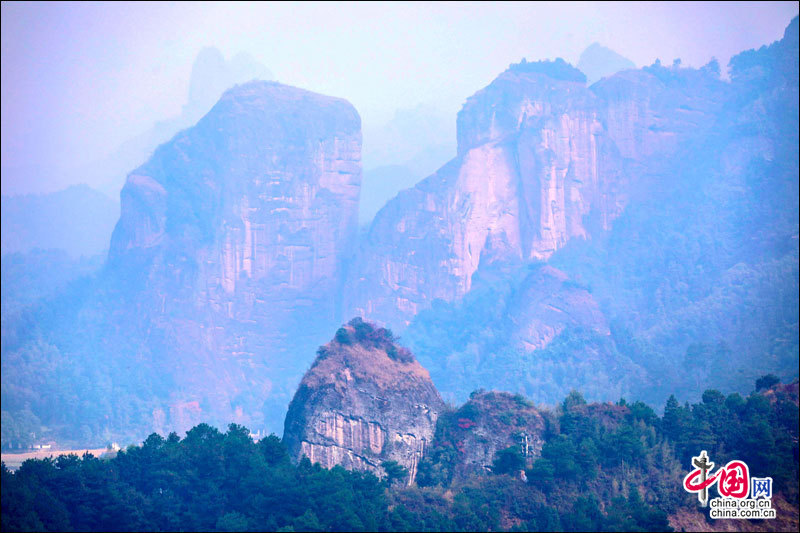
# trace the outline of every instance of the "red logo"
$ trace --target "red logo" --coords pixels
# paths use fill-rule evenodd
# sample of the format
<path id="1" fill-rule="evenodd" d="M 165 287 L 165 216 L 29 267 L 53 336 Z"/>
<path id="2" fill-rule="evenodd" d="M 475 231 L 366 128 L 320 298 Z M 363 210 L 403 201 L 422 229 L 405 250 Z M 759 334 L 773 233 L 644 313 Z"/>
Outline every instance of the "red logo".
<path id="1" fill-rule="evenodd" d="M 684 478 L 684 489 L 691 493 L 698 493 L 698 499 L 704 507 L 708 500 L 708 488 L 716 484 L 720 496 L 743 499 L 748 497 L 750 487 L 748 466 L 743 462 L 737 460 L 731 461 L 712 475 L 708 475 L 715 465 L 708 458 L 706 451 L 702 451 L 700 455 L 692 459 L 692 466 L 697 467 Z"/>

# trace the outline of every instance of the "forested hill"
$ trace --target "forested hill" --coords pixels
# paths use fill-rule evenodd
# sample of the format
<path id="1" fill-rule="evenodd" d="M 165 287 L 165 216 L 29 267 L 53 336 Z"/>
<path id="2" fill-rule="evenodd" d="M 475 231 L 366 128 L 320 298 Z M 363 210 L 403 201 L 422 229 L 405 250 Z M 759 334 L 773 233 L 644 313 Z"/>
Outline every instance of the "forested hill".
<path id="1" fill-rule="evenodd" d="M 681 487 L 692 457 L 704 448 L 719 465 L 736 458 L 749 464 L 751 475 L 774 478 L 773 508 L 779 508 L 776 520 L 753 522 L 727 520 L 725 526 L 745 530 L 797 530 L 798 517 L 798 384 L 781 385 L 767 375 L 747 398 L 708 389 L 700 403 L 680 405 L 672 396 L 660 417 L 644 403 L 587 404 L 578 392 L 571 393 L 556 410 L 541 411 L 545 429 L 540 455 L 528 462 L 518 446 L 496 452 L 489 470 L 461 475 L 456 471 L 470 433 L 488 414 L 480 410 L 496 404 L 502 393 L 477 393 L 469 403 L 440 417 L 433 446 L 420 466 L 417 486 L 405 487 L 403 467 L 385 464 L 386 475 L 382 480 L 369 473 L 348 471 L 338 466 L 328 470 L 305 459 L 293 465 L 281 440 L 273 435 L 254 443 L 245 427 L 233 424 L 224 433 L 206 424 L 197 425 L 182 438 L 173 432 L 166 439 L 156 434 L 110 458 L 63 456 L 55 460 L 28 460 L 14 473 L 2 466 L 2 531 L 108 531 L 112 530 L 305 531 L 433 531 L 437 530 L 656 531 L 685 528 L 709 530 L 719 525 L 700 514 L 696 498 Z M 525 399 L 508 395 L 513 400 L 502 413 L 487 413 L 508 426 L 533 408 Z"/>

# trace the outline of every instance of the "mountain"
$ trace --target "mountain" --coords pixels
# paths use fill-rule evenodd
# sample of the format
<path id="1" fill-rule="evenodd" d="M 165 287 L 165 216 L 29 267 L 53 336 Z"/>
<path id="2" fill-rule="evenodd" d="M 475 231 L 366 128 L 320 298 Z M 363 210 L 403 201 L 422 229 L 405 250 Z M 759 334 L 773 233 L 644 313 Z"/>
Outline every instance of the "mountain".
<path id="1" fill-rule="evenodd" d="M 595 42 L 585 49 L 581 54 L 576 67 L 587 76 L 587 84 L 591 85 L 603 78 L 611 76 L 616 73 L 622 71 L 635 69 L 636 67 L 633 62 L 610 49 Z"/>
<path id="2" fill-rule="evenodd" d="M 191 127 L 212 108 L 224 92 L 235 85 L 257 79 L 265 81 L 273 80 L 273 75 L 269 70 L 246 53 L 239 53 L 228 61 L 216 47 L 206 47 L 199 52 L 193 63 L 186 102 L 183 106 L 180 115 L 156 122 L 153 127 L 125 142 L 113 153 L 88 171 L 94 176 L 104 192 L 116 198 L 130 170 L 140 165 L 150 157 L 158 146 L 168 141 L 181 130 Z"/>
<path id="3" fill-rule="evenodd" d="M 308 359 L 297 354 L 312 353 L 338 321 L 337 300 L 349 247 L 356 238 L 360 179 L 360 116 L 348 102 L 272 82 L 251 82 L 228 90 L 210 112 L 195 125 L 158 148 L 151 159 L 131 173 L 122 192 L 122 213 L 112 235 L 107 265 L 92 281 L 39 310 L 40 315 L 3 353 L 3 406 L 11 411 L 30 405 L 49 427 L 74 427 L 70 438 L 101 440 L 102 435 L 126 430 L 131 436 L 162 428 L 187 429 L 198 420 L 238 420 L 258 429 L 277 427 Z M 48 348 L 40 363 L 66 367 L 66 376 L 29 372 L 32 368 L 22 362 L 44 343 Z M 53 410 L 38 394 L 45 390 L 57 397 L 67 395 L 70 411 Z M 110 403 L 113 397 L 126 398 L 122 404 Z"/>
<path id="4" fill-rule="evenodd" d="M 397 109 L 391 119 L 385 123 L 365 129 L 364 160 L 365 172 L 381 166 L 398 165 L 408 166 L 420 178 L 427 176 L 455 154 L 455 123 L 451 114 L 445 112 L 438 106 L 431 104 L 420 104 L 412 108 Z"/>
<path id="5" fill-rule="evenodd" d="M 668 87 L 649 72 L 637 71 L 615 80 L 597 91 L 586 89 L 584 75 L 561 60 L 554 62 L 522 63 L 513 65 L 486 88 L 470 97 L 458 116 L 458 156 L 411 190 L 403 191 L 377 214 L 363 247 L 359 276 L 350 283 L 348 310 L 400 327 L 437 297 L 450 302 L 463 296 L 471 289 L 471 279 L 481 262 L 546 260 L 572 238 L 586 239 L 594 232 L 606 231 L 626 206 L 632 183 L 643 173 L 634 167 L 639 162 L 676 149 L 675 140 L 681 133 L 701 133 L 713 119 L 709 109 L 719 105 L 712 90 L 723 83 L 697 75 L 695 82 L 684 87 Z M 683 105 L 687 111 L 674 112 Z"/>
<path id="6" fill-rule="evenodd" d="M 488 382 L 550 404 L 577 386 L 595 401 L 622 395 L 660 403 L 672 392 L 696 399 L 706 385 L 745 392 L 757 375 L 772 371 L 788 381 L 797 377 L 798 315 L 798 261 L 797 40 L 795 19 L 780 42 L 732 58 L 730 84 L 720 80 L 716 61 L 698 69 L 659 65 L 617 73 L 587 88 L 583 74 L 562 61 L 515 64 L 467 101 L 458 118 L 458 155 L 440 170 L 387 203 L 366 233 L 346 287 L 345 310 L 401 331 L 410 347 L 428 369 L 444 398 L 461 402 L 471 390 Z M 543 276 L 542 264 L 555 269 Z"/>
<path id="7" fill-rule="evenodd" d="M 359 224 L 368 226 L 378 211 L 400 191 L 414 186 L 419 180 L 410 168 L 400 165 L 389 165 L 375 168 L 371 170 L 365 170 L 359 202 Z"/>
<path id="8" fill-rule="evenodd" d="M 106 195 L 86 185 L 75 185 L 54 193 L 13 196 L 2 196 L 2 255 L 18 252 L 25 252 L 35 249 L 57 249 L 66 251 L 71 257 L 90 256 L 105 252 L 108 248 L 109 238 L 119 214 L 119 205 Z"/>
<path id="9" fill-rule="evenodd" d="M 387 462 L 394 461 L 407 470 L 407 483 L 412 485 L 417 473 L 417 466 L 433 439 L 437 418 L 444 405 L 427 372 L 406 349 L 397 345 L 391 332 L 357 319 L 337 331 L 333 340 L 319 349 L 316 359 L 303 378 L 288 409 L 283 437 L 291 456 L 296 462 L 304 456 L 328 469 L 338 464 L 350 469 L 363 470 L 383 475 Z"/>
<path id="10" fill-rule="evenodd" d="M 52 434 L 81 444 L 139 437 L 145 432 L 187 429 L 199 421 L 246 424 L 256 431 L 279 429 L 292 394 L 318 347 L 345 316 L 358 316 L 401 333 L 446 400 L 462 403 L 476 387 L 497 387 L 552 405 L 576 387 L 591 401 L 641 399 L 660 406 L 670 394 L 696 400 L 707 386 L 746 393 L 755 378 L 770 372 L 789 382 L 797 376 L 798 330 L 798 111 L 797 19 L 780 41 L 731 59 L 731 82 L 720 80 L 716 61 L 698 69 L 656 65 L 615 74 L 587 87 L 585 75 L 562 60 L 515 63 L 467 101 L 457 118 L 456 156 L 428 178 L 399 193 L 380 210 L 366 233 L 358 230 L 361 160 L 360 116 L 348 102 L 269 82 L 250 82 L 227 91 L 197 125 L 178 134 L 128 176 L 106 266 L 95 275 L 74 279 L 3 322 L 2 399 L 4 412 L 28 428 L 35 419 Z"/>
<path id="11" fill-rule="evenodd" d="M 348 102 L 273 83 L 252 82 L 228 91 L 196 127 L 183 132 L 158 149 L 150 161 L 130 174 L 122 193 L 122 213 L 111 240 L 108 276 L 117 283 L 136 286 L 131 295 L 150 325 L 172 332 L 162 342 L 175 343 L 164 362 L 188 389 L 194 402 L 213 394 L 211 410 L 235 417 L 244 402 L 249 408 L 284 389 L 285 380 L 305 364 L 277 349 L 312 333 L 337 319 L 336 299 L 347 248 L 355 238 L 360 180 L 360 117 Z M 307 324 L 308 313 L 314 314 L 316 324 Z M 206 416 L 201 407 L 196 416 Z"/>
<path id="12" fill-rule="evenodd" d="M 642 393 L 648 376 L 643 366 L 617 347 L 608 321 L 588 286 L 573 281 L 563 272 L 541 262 L 525 266 L 481 270 L 473 277 L 474 287 L 464 298 L 452 303 L 436 300 L 431 308 L 419 313 L 404 333 L 404 339 L 431 373 L 444 398 L 451 402 L 462 402 L 471 391 L 488 386 L 521 394 L 536 402 L 550 404 L 570 390 L 580 388 L 588 398 L 598 399 Z"/>
<path id="13" fill-rule="evenodd" d="M 3 531 L 107 531 L 112 528 L 133 531 L 189 530 L 400 531 L 794 531 L 798 529 L 797 460 L 797 382 L 783 385 L 772 380 L 745 398 L 708 389 L 701 403 L 682 406 L 672 397 L 661 417 L 643 402 L 588 403 L 575 391 L 554 409 L 537 409 L 522 397 L 496 392 L 476 392 L 467 404 L 436 419 L 436 437 L 420 463 L 416 486 L 397 482 L 404 469 L 387 461 L 387 473 L 382 479 L 369 472 L 313 464 L 307 457 L 291 462 L 284 442 L 273 434 L 254 442 L 245 427 L 231 423 L 225 432 L 201 423 L 183 436 L 150 434 L 142 443 L 95 457 L 91 453 L 27 460 L 16 468 L 2 464 L 3 502 L 2 525 Z M 751 479 L 769 474 L 772 491 L 766 501 L 776 513 L 773 519 L 714 521 L 682 485 L 700 443 L 717 465 L 735 460 L 745 462 Z M 484 456 L 495 444 L 510 445 Z M 3 421 L 3 434 L 17 431 Z M 712 485 L 708 493 L 714 498 L 720 491 Z"/>
<path id="14" fill-rule="evenodd" d="M 419 466 L 418 483 L 423 486 L 444 485 L 457 481 L 463 482 L 476 477 L 498 472 L 498 461 L 511 452 L 512 458 L 521 453 L 522 459 L 515 468 L 509 468 L 504 472 L 516 476 L 540 457 L 548 427 L 547 413 L 536 408 L 533 403 L 520 395 L 478 389 L 471 393 L 468 401 L 457 409 L 444 412 L 437 423 L 435 438 Z"/>
<path id="15" fill-rule="evenodd" d="M 192 67 L 187 103 L 183 107 L 182 114 L 190 123 L 194 123 L 207 113 L 217 102 L 222 94 L 234 85 L 255 79 L 266 81 L 273 79 L 272 73 L 263 65 L 259 63 L 247 53 L 242 52 L 227 61 L 219 50 L 213 47 L 206 47 L 199 52 Z"/>

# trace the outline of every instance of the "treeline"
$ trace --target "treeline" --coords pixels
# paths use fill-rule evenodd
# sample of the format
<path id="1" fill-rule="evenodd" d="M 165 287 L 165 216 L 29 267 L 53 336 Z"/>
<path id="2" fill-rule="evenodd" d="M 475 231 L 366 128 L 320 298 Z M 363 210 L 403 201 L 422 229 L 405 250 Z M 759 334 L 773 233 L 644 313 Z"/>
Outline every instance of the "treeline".
<path id="1" fill-rule="evenodd" d="M 745 398 L 707 390 L 701 403 L 681 405 L 671 397 L 661 418 L 644 403 L 587 404 L 579 393 L 571 393 L 557 409 L 545 412 L 546 426 L 541 456 L 527 463 L 519 448 L 513 446 L 496 454 L 491 475 L 475 475 L 463 481 L 450 475 L 459 452 L 452 442 L 438 442 L 420 466 L 417 488 L 336 467 L 328 471 L 305 460 L 292 465 L 281 440 L 273 435 L 254 443 L 245 427 L 232 424 L 225 433 L 201 423 L 181 438 L 173 432 L 166 439 L 156 434 L 108 459 L 73 455 L 45 460 L 28 460 L 14 473 L 2 466 L 2 530 L 7 531 L 102 531 L 181 530 L 236 531 L 425 531 L 448 530 L 655 531 L 669 530 L 668 515 L 683 506 L 695 506 L 697 501 L 680 487 L 691 457 L 704 448 L 718 465 L 735 458 L 748 462 L 752 475 L 774 477 L 774 490 L 796 507 L 798 500 L 798 425 L 797 384 L 779 385 L 771 376 L 758 381 L 762 389 Z"/>

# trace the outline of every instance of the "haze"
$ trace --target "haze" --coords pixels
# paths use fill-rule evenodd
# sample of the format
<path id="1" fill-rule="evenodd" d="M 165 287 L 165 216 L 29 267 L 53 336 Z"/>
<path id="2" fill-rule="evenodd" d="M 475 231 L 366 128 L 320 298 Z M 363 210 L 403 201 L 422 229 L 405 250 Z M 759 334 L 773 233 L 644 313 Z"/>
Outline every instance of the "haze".
<path id="1" fill-rule="evenodd" d="M 178 115 L 186 99 L 192 62 L 203 47 L 216 46 L 227 59 L 246 51 L 284 83 L 348 99 L 356 106 L 363 120 L 365 158 L 386 148 L 370 144 L 370 134 L 392 118 L 396 111 L 426 104 L 453 118 L 466 98 L 487 84 L 513 61 L 562 57 L 575 65 L 582 50 L 597 41 L 641 65 L 680 58 L 684 65 L 701 66 L 715 56 L 724 68 L 732 54 L 777 40 L 798 10 L 797 2 L 632 4 L 624 3 L 405 4 L 226 4 L 2 3 L 2 194 L 55 191 L 77 182 L 99 180 L 98 176 L 82 176 L 80 169 L 113 153 L 122 143 L 153 126 L 154 122 Z"/>

